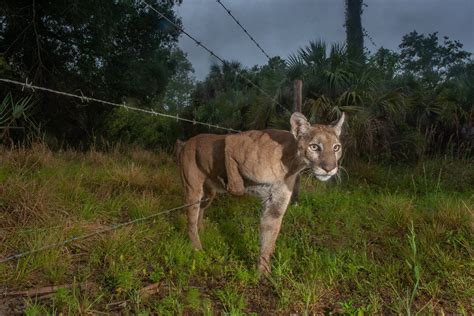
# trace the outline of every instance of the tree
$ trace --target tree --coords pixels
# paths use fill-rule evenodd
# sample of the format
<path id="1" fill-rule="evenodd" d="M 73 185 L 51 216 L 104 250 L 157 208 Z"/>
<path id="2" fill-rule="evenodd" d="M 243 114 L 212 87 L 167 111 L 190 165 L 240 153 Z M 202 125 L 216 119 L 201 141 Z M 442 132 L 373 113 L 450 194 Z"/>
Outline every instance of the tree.
<path id="1" fill-rule="evenodd" d="M 427 84 L 433 86 L 452 77 L 457 69 L 468 61 L 471 53 L 463 50 L 463 45 L 458 41 L 449 39 L 446 35 L 442 44 L 439 43 L 438 33 L 436 32 L 426 35 L 414 31 L 402 37 L 402 42 L 399 46 L 401 50 L 400 55 L 400 63 L 404 71 L 413 75 Z"/>
<path id="2" fill-rule="evenodd" d="M 221 65 L 215 64 L 211 65 L 209 74 L 203 82 L 198 83 L 192 97 L 192 106 L 190 115 L 197 120 L 207 122 L 237 129 L 241 129 L 243 126 L 242 114 L 240 110 L 244 105 L 249 97 L 247 84 L 238 74 L 240 73 L 249 76 L 248 72 L 244 69 L 240 63 L 235 61 L 231 61 Z M 197 131 L 205 131 L 200 127 L 196 126 Z"/>
<path id="3" fill-rule="evenodd" d="M 363 61 L 364 57 L 364 41 L 362 24 L 361 20 L 363 0 L 346 0 L 346 9 L 345 16 L 346 20 L 345 24 L 346 30 L 346 41 L 349 58 L 355 61 Z"/>
<path id="4" fill-rule="evenodd" d="M 393 79 L 399 69 L 398 70 L 399 64 L 399 56 L 397 53 L 385 48 L 381 47 L 377 51 L 374 55 L 370 56 L 369 61 L 372 65 L 378 69 L 381 76 L 380 80 L 389 80 Z"/>
<path id="5" fill-rule="evenodd" d="M 164 93 L 169 79 L 173 75 L 175 66 L 171 59 L 171 50 L 176 44 L 179 32 L 171 25 L 145 6 L 141 1 L 92 0 L 52 1 L 20 0 L 6 0 L 1 3 L 0 51 L 4 51 L 4 57 L 15 79 L 29 78 L 36 84 L 59 90 L 76 92 L 121 103 L 126 98 L 136 98 L 140 104 L 145 104 Z M 39 105 L 38 118 L 48 133 L 77 143 L 87 141 L 101 128 L 111 108 L 90 104 L 86 104 L 45 93 Z M 180 23 L 172 11 L 173 1 L 147 1 L 177 23 Z"/>
<path id="6" fill-rule="evenodd" d="M 262 129 L 268 127 L 282 127 L 281 123 L 283 120 L 286 128 L 289 121 L 286 111 L 276 104 L 281 101 L 281 88 L 286 80 L 286 66 L 284 60 L 279 57 L 274 57 L 269 60 L 268 64 L 247 69 L 237 62 L 226 62 L 222 65 L 215 64 L 211 66 L 209 74 L 203 82 L 199 82 L 193 95 L 193 104 L 191 117 L 201 121 L 215 123 L 236 129 Z M 243 76 L 255 83 L 260 89 L 256 88 L 243 78 Z"/>
<path id="7" fill-rule="evenodd" d="M 109 115 L 109 119 L 105 122 L 103 135 L 109 140 L 135 144 L 147 148 L 155 150 L 159 148 L 171 149 L 177 139 L 184 136 L 183 130 L 189 128 L 191 124 L 160 116 L 150 116 L 139 112 L 131 111 L 121 108 L 117 108 Z M 171 115 L 181 115 L 191 106 L 191 95 L 195 87 L 194 80 L 191 76 L 193 69 L 185 54 L 179 48 L 173 48 L 170 57 L 170 62 L 173 65 L 174 73 L 170 78 L 164 95 L 157 95 L 150 101 L 147 107 L 153 109 L 158 112 L 164 112 Z M 140 106 L 140 101 L 135 98 L 128 98 L 126 102 L 135 106 Z"/>
<path id="8" fill-rule="evenodd" d="M 194 70 L 191 64 L 187 59 L 185 53 L 178 49 L 174 49 L 170 57 L 170 60 L 175 70 L 173 75 L 170 78 L 163 100 L 158 101 L 163 104 L 165 110 L 172 113 L 177 113 L 181 111 L 185 108 L 191 105 L 191 96 L 195 86 L 194 77 L 191 76 Z"/>

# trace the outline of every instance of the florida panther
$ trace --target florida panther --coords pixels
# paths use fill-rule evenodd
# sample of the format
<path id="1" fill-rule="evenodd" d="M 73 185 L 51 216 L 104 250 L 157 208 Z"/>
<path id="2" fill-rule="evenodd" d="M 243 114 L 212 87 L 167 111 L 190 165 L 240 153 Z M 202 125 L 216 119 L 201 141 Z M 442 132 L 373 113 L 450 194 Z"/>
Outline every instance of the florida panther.
<path id="1" fill-rule="evenodd" d="M 338 162 L 342 153 L 342 146 L 339 139 L 344 121 L 344 113 L 335 125 L 311 125 L 303 114 L 296 112 L 290 118 L 291 131 L 271 129 L 265 130 L 254 130 L 228 135 L 200 134 L 183 143 L 178 141 L 177 156 L 184 188 L 186 203 L 194 205 L 189 206 L 187 211 L 188 223 L 188 233 L 194 249 L 202 249 L 198 228 L 202 228 L 203 210 L 208 207 L 217 192 L 228 192 L 234 195 L 252 194 L 261 198 L 263 207 L 260 223 L 260 253 L 257 267 L 261 273 L 268 274 L 271 270 L 270 261 L 280 229 L 282 219 L 290 200 L 299 173 L 304 169 L 310 169 L 319 180 L 326 181 L 338 172 Z M 205 205 L 195 203 L 205 198 L 209 199 Z"/>

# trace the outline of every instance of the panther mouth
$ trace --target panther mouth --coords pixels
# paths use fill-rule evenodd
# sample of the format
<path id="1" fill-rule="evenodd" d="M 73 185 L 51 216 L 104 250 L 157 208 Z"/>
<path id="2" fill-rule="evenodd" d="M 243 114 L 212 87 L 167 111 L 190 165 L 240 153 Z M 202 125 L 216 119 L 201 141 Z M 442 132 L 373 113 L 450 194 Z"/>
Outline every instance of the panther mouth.
<path id="1" fill-rule="evenodd" d="M 332 177 L 337 173 L 337 167 L 327 172 L 327 171 L 322 169 L 322 168 L 313 169 L 313 173 L 315 177 L 319 180 L 324 182 L 328 180 Z"/>
<path id="2" fill-rule="evenodd" d="M 315 174 L 316 178 L 319 180 L 324 182 L 325 181 L 329 180 L 332 176 L 333 175 L 325 175 Z"/>

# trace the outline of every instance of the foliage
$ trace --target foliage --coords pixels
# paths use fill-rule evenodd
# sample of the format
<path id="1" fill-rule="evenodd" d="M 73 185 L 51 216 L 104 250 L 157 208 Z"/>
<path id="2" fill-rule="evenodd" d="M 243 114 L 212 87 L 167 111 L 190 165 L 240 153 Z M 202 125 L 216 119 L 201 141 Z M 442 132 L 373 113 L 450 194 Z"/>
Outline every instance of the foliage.
<path id="1" fill-rule="evenodd" d="M 256 66 L 249 69 L 243 68 L 239 62 L 227 62 L 222 66 L 215 64 L 211 67 L 210 72 L 204 81 L 197 84 L 193 97 L 193 106 L 190 114 L 198 120 L 238 129 L 261 129 L 269 126 L 280 127 L 282 119 L 285 127 L 288 123 L 284 118 L 289 118 L 287 109 L 277 105 L 284 97 L 281 90 L 282 83 L 286 81 L 286 67 L 284 62 L 280 57 L 275 57 L 266 65 L 260 67 Z M 261 88 L 267 95 L 253 86 L 243 77 L 249 79 Z M 196 129 L 195 131 L 202 131 L 202 129 Z"/>
<path id="2" fill-rule="evenodd" d="M 7 0 L 0 4 L 3 19 L 0 31 L 0 51 L 4 52 L 3 56 L 12 72 L 11 76 L 22 81 L 27 77 L 36 84 L 59 90 L 79 93 L 121 103 L 124 98 L 137 98 L 145 104 L 154 98 L 164 94 L 168 81 L 175 71 L 176 63 L 172 61 L 171 50 L 176 44 L 179 32 L 139 1 L 117 1 L 113 0 L 101 1 L 86 0 L 64 1 L 47 1 Z M 85 106 L 77 101 L 49 94 L 44 94 L 39 104 L 40 110 L 36 116 L 48 133 L 71 144 L 90 141 L 101 129 L 111 108 L 95 105 Z M 165 1 L 154 0 L 148 2 L 174 21 L 180 23 L 172 11 L 173 1 Z"/>
<path id="3" fill-rule="evenodd" d="M 162 99 L 163 106 L 166 110 L 172 113 L 179 113 L 186 107 L 191 106 L 191 96 L 195 83 L 191 75 L 194 71 L 194 70 L 191 64 L 187 59 L 185 54 L 177 48 L 171 51 L 170 61 L 175 70 L 174 74 L 170 77 L 163 100 Z"/>
<path id="4" fill-rule="evenodd" d="M 345 14 L 346 40 L 348 50 L 348 54 L 352 60 L 357 61 L 363 61 L 364 55 L 364 34 L 361 19 L 362 12 L 363 0 L 345 0 L 345 7 L 346 5 Z"/>
<path id="5" fill-rule="evenodd" d="M 445 35 L 443 44 L 439 44 L 438 31 L 427 35 L 419 34 L 415 31 L 403 36 L 400 46 L 401 50 L 399 58 L 402 69 L 420 79 L 425 83 L 434 85 L 452 77 L 457 67 L 462 67 L 470 57 L 471 53 L 462 50 L 463 44 L 456 40 L 451 40 Z"/>
<path id="6" fill-rule="evenodd" d="M 28 2 L 24 0 L 1 3 L 3 18 L 0 33 L 0 72 L 11 77 L 32 78 L 35 83 L 66 91 L 73 91 L 121 103 L 126 101 L 132 105 L 239 130 L 271 128 L 288 129 L 289 116 L 293 108 L 293 80 L 303 79 L 303 110 L 314 123 L 328 123 L 338 118 L 342 111 L 349 113 L 344 144 L 348 157 L 363 156 L 368 159 L 417 161 L 427 155 L 448 154 L 455 156 L 471 156 L 473 152 L 474 64 L 460 42 L 444 37 L 441 43 L 437 32 L 426 35 L 414 31 L 403 36 L 398 53 L 382 47 L 373 54 L 367 52 L 362 56 L 364 31 L 360 20 L 364 3 L 359 0 L 346 0 L 347 44 L 313 41 L 298 49 L 285 60 L 277 56 L 264 65 L 247 68 L 235 61 L 225 61 L 223 65 L 213 64 L 205 80 L 196 83 L 192 75 L 193 70 L 185 54 L 176 47 L 179 32 L 140 1 L 118 1 Z M 81 102 L 49 94 L 42 94 L 32 118 L 44 129 L 48 137 L 64 138 L 66 145 L 90 144 L 98 140 L 125 141 L 151 148 L 168 148 L 177 137 L 186 138 L 205 132 L 217 133 L 222 132 L 190 123 L 174 122 Z M 181 1 L 155 1 L 151 3 L 174 21 L 180 23 L 171 9 Z M 18 91 L 12 91 L 12 98 L 19 100 Z M 21 45 L 25 42 L 35 43 L 29 46 Z"/>
<path id="7" fill-rule="evenodd" d="M 145 115 L 141 112 L 129 111 L 122 108 L 117 108 L 109 115 L 108 119 L 104 124 L 102 136 L 102 141 L 109 141 L 127 143 L 138 145 L 148 149 L 169 149 L 173 147 L 176 139 L 184 137 L 183 127 L 187 127 L 182 122 L 159 116 L 155 116 Z M 165 94 L 154 98 L 149 101 L 147 108 L 163 113 L 174 115 L 182 114 L 191 104 L 191 95 L 195 84 L 191 74 L 194 70 L 183 52 L 178 49 L 171 50 L 170 63 L 174 65 L 175 73 L 170 77 Z M 138 107 L 143 106 L 143 102 L 136 98 L 127 98 L 126 103 Z"/>
<path id="8" fill-rule="evenodd" d="M 352 58 L 345 45 L 335 43 L 330 46 L 321 41 L 312 41 L 289 56 L 286 63 L 243 69 L 239 64 L 231 63 L 224 67 L 213 66 L 209 75 L 203 82 L 198 84 L 193 100 L 194 117 L 224 123 L 235 128 L 265 128 L 270 127 L 287 128 L 287 113 L 253 87 L 240 80 L 236 73 L 240 72 L 255 81 L 272 94 L 276 94 L 278 102 L 288 108 L 292 103 L 292 84 L 295 79 L 302 79 L 304 83 L 303 93 L 304 105 L 303 110 L 313 122 L 326 123 L 336 120 L 343 111 L 350 114 L 344 142 L 347 154 L 351 157 L 415 161 L 426 155 L 449 153 L 453 155 L 471 156 L 474 142 L 471 118 L 473 111 L 473 64 L 468 58 L 470 53 L 463 51 L 461 43 L 445 38 L 444 44 L 439 44 L 436 33 L 425 36 L 414 32 L 404 36 L 399 53 L 382 48 L 362 61 Z"/>
<path id="9" fill-rule="evenodd" d="M 138 145 L 144 148 L 157 150 L 162 149 L 171 149 L 176 139 L 182 137 L 182 133 L 180 131 L 181 127 L 180 123 L 165 117 L 157 116 L 144 115 L 140 112 L 131 111 L 121 108 L 116 110 L 109 116 L 109 120 L 104 127 L 108 131 L 103 140 L 107 141 L 128 143 L 134 145 Z M 160 111 L 164 111 L 162 108 Z"/>
<path id="10" fill-rule="evenodd" d="M 204 251 L 193 251 L 187 236 L 186 211 L 180 210 L 158 216 L 152 220 L 73 243 L 64 247 L 43 251 L 0 266 L 0 283 L 7 293 L 48 286 L 70 284 L 71 288 L 59 290 L 54 294 L 26 300 L 12 296 L 3 296 L 0 312 L 4 314 L 19 313 L 24 307 L 27 314 L 207 314 L 344 314 L 472 314 L 473 277 L 472 272 L 472 223 L 474 166 L 467 161 L 442 158 L 411 166 L 359 163 L 347 166 L 351 178 L 343 177 L 341 183 L 322 183 L 303 176 L 300 205 L 288 208 L 277 243 L 270 279 L 258 279 L 255 264 L 258 255 L 259 203 L 257 199 L 220 196 L 205 213 L 204 228 L 201 234 Z M 124 145 L 112 147 L 105 151 L 94 149 L 82 152 L 67 150 L 53 152 L 40 143 L 30 147 L 5 148 L 0 153 L 0 248 L 5 256 L 109 227 L 114 224 L 153 214 L 183 204 L 179 173 L 170 156 Z M 150 295 L 141 290 L 150 285 L 157 287 Z"/>
<path id="11" fill-rule="evenodd" d="M 37 100 L 33 99 L 32 95 L 22 98 L 16 102 L 10 92 L 5 97 L 0 105 L 0 141 L 5 142 L 3 141 L 11 140 L 12 134 L 20 130 L 23 137 L 30 135 L 39 134 L 39 124 L 34 120 L 33 116 L 37 110 Z"/>

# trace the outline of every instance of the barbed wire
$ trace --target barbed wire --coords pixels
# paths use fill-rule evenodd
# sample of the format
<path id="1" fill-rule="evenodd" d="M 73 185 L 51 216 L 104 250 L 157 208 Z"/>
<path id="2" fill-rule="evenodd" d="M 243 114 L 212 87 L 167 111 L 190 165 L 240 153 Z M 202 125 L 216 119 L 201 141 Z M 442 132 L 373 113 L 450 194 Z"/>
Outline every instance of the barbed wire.
<path id="1" fill-rule="evenodd" d="M 76 241 L 88 239 L 95 236 L 105 233 L 113 231 L 121 228 L 127 226 L 148 220 L 167 213 L 185 208 L 203 202 L 210 200 L 206 198 L 193 203 L 187 204 L 177 207 L 156 213 L 152 214 L 148 216 L 142 217 L 122 223 L 117 224 L 107 228 L 95 231 L 94 232 L 70 238 L 56 243 L 51 244 L 35 249 L 9 256 L 4 258 L 0 258 L 0 263 L 5 263 L 9 261 L 14 260 L 21 258 L 25 256 L 52 249 L 64 246 L 68 244 Z"/>
<path id="2" fill-rule="evenodd" d="M 363 28 L 363 36 L 367 38 L 376 49 L 377 47 L 377 46 L 373 39 L 369 34 L 365 28 Z"/>
<path id="3" fill-rule="evenodd" d="M 270 62 L 271 58 L 269 55 L 254 38 L 247 30 L 246 28 L 242 26 L 238 19 L 236 19 L 234 15 L 231 12 L 221 1 L 222 0 L 217 0 L 217 4 L 218 2 L 220 5 L 235 22 L 243 31 L 249 38 L 259 49 L 266 57 Z"/>
<path id="4" fill-rule="evenodd" d="M 81 91 L 81 95 L 74 94 L 34 85 L 30 82 L 28 82 L 28 78 L 23 82 L 2 78 L 0 78 L 0 81 L 3 82 L 14 84 L 22 86 L 22 92 L 26 88 L 30 88 L 33 92 L 36 90 L 44 91 L 56 94 L 75 98 L 79 99 L 83 102 L 88 102 L 90 101 L 118 107 L 149 114 L 157 116 L 160 116 L 190 123 L 195 124 L 206 126 L 209 128 L 214 128 L 238 133 L 242 132 L 240 130 L 224 127 L 214 124 L 199 121 L 192 119 L 183 118 L 178 115 L 173 115 L 160 112 L 150 109 L 144 109 L 130 106 L 125 103 L 116 103 L 95 98 L 91 97 L 84 96 Z"/>
<path id="5" fill-rule="evenodd" d="M 228 65 L 226 61 L 217 55 L 210 49 L 185 30 L 184 28 L 178 25 L 173 21 L 166 16 L 161 12 L 144 0 L 139 0 L 143 3 L 151 10 L 158 14 L 162 18 L 172 25 L 178 30 L 189 38 L 199 46 L 209 53 L 212 56 L 218 60 L 224 65 Z M 237 75 L 243 79 L 248 83 L 254 87 L 260 92 L 264 95 L 283 109 L 290 113 L 290 111 L 276 100 L 276 97 L 273 97 L 259 86 L 240 72 L 238 70 Z"/>

